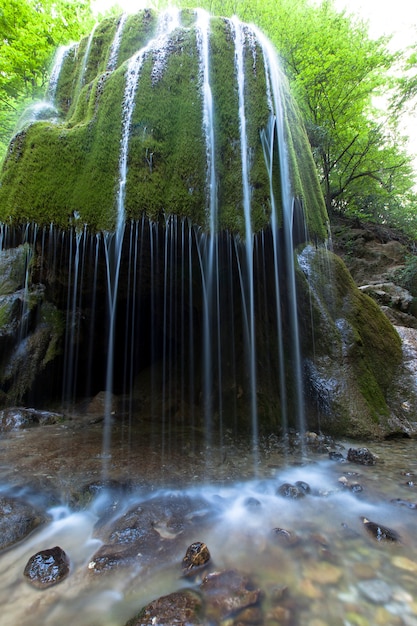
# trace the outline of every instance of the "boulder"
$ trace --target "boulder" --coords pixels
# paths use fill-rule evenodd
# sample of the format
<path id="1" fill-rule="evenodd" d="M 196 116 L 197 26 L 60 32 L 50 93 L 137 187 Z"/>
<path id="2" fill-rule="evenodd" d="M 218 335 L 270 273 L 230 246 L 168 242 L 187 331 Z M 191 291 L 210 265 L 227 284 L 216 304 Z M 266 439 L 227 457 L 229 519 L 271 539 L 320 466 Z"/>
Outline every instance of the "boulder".
<path id="1" fill-rule="evenodd" d="M 16 430 L 33 426 L 56 424 L 61 422 L 64 418 L 63 414 L 55 412 L 38 410 L 33 408 L 27 408 L 15 407 L 6 409 L 0 410 L 0 432 Z"/>
<path id="2" fill-rule="evenodd" d="M 349 448 L 347 455 L 347 460 L 354 463 L 368 466 L 369 465 L 373 465 L 376 463 L 377 457 L 368 450 L 369 449 L 365 447 L 357 449 Z"/>
<path id="3" fill-rule="evenodd" d="M 22 540 L 41 524 L 46 521 L 46 517 L 35 509 L 32 505 L 20 499 L 6 496 L 0 497 L 0 551 Z"/>
<path id="4" fill-rule="evenodd" d="M 206 623 L 201 621 L 199 616 L 202 610 L 202 600 L 200 594 L 193 590 L 186 589 L 180 591 L 174 592 L 153 601 L 143 608 L 138 615 L 127 622 L 126 626 L 153 626 L 156 624 L 159 626 L 191 626 Z"/>

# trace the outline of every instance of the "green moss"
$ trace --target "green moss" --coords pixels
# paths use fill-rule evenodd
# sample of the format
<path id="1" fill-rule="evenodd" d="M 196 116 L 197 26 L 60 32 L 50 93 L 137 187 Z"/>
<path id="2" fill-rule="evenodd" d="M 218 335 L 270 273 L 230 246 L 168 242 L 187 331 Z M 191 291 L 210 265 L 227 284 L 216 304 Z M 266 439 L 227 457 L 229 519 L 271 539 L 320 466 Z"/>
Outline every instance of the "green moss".
<path id="1" fill-rule="evenodd" d="M 252 228 L 256 233 L 266 227 L 269 223 L 271 207 L 269 201 L 270 185 L 261 142 L 261 131 L 266 127 L 269 117 L 266 81 L 264 62 L 261 49 L 257 44 L 253 48 L 245 46 L 245 101 L 246 107 L 248 144 L 250 148 L 250 167 L 249 178 L 252 191 Z"/>
<path id="2" fill-rule="evenodd" d="M 3 302 L 5 303 L 0 303 L 0 332 L 9 324 L 11 320 L 10 318 L 11 308 L 9 303 L 7 302 Z"/>
<path id="3" fill-rule="evenodd" d="M 127 18 L 122 34 L 116 70 L 107 72 L 109 53 L 121 17 L 106 19 L 96 27 L 87 59 L 88 37 L 70 50 L 64 61 L 57 89 L 57 101 L 62 117 L 62 123 L 36 122 L 17 137 L 12 144 L 1 175 L 0 198 L 0 220 L 17 223 L 32 221 L 42 224 L 54 223 L 65 228 L 72 224 L 74 213 L 93 230 L 110 230 L 115 226 L 124 94 L 129 59 L 156 34 L 157 14 L 146 9 Z M 203 126 L 202 77 L 196 39 L 194 11 L 182 11 L 181 16 L 186 27 L 176 29 L 167 45 L 166 57 L 159 66 L 161 50 L 149 52 L 141 70 L 135 101 L 129 144 L 125 207 L 126 217 L 135 219 L 145 214 L 152 220 L 163 214 L 174 214 L 188 218 L 204 228 L 208 226 L 208 203 L 206 149 Z M 235 62 L 235 47 L 231 23 L 223 18 L 212 18 L 209 37 L 210 57 L 210 77 L 214 107 L 215 162 L 218 205 L 218 229 L 244 233 L 242 169 L 238 90 Z M 267 124 L 269 115 L 264 61 L 260 47 L 246 30 L 244 55 L 245 73 L 245 103 L 252 228 L 256 233 L 268 225 L 271 210 L 269 181 L 260 136 Z M 288 144 L 295 194 L 302 199 L 311 232 L 320 238 L 325 236 L 325 210 L 306 137 L 290 97 L 285 97 Z M 280 187 L 279 159 L 276 157 L 275 184 L 277 210 L 280 211 L 279 195 Z"/>
<path id="4" fill-rule="evenodd" d="M 128 16 L 123 31 L 118 57 L 118 66 L 122 65 L 129 58 L 138 50 L 146 45 L 149 40 L 153 37 L 156 31 L 157 21 L 157 14 L 151 10 L 145 10 Z"/>
<path id="5" fill-rule="evenodd" d="M 238 106 L 238 93 L 234 69 L 234 44 L 232 35 L 227 21 L 221 18 L 212 18 L 211 23 L 210 41 L 211 67 L 211 80 L 214 105 L 215 129 L 216 143 L 215 147 L 216 169 L 218 180 L 218 198 L 219 228 L 244 231 L 244 222 L 242 214 L 242 174 L 240 150 Z"/>
<path id="6" fill-rule="evenodd" d="M 194 33 L 181 31 L 171 42 L 170 51 L 158 76 L 153 75 L 154 61 L 152 57 L 146 60 L 141 71 L 140 82 L 132 118 L 132 130 L 129 141 L 128 175 L 125 208 L 128 217 L 137 218 L 143 211 L 150 219 L 156 219 L 161 212 L 186 216 L 197 221 L 204 201 L 205 185 L 205 146 L 201 139 L 202 117 L 202 105 L 199 84 L 198 60 Z"/>
<path id="7" fill-rule="evenodd" d="M 41 367 L 43 368 L 57 356 L 62 352 L 62 339 L 65 327 L 65 322 L 63 313 L 50 303 L 44 302 L 41 308 L 41 325 L 45 325 L 49 331 L 49 342 L 41 362 Z"/>
<path id="8" fill-rule="evenodd" d="M 373 300 L 358 289 L 343 262 L 340 258 L 324 250 L 320 250 L 315 254 L 312 266 L 314 274 L 314 289 L 318 296 L 321 304 L 338 328 L 344 328 L 343 350 L 345 363 L 349 366 L 357 386 L 357 391 L 368 406 L 369 416 L 377 423 L 388 416 L 389 412 L 386 402 L 387 393 L 402 359 L 401 341 L 394 328 Z M 325 352 L 332 346 L 328 338 L 329 326 L 323 326 L 323 320 L 320 325 L 326 329 L 321 341 L 316 341 L 315 348 Z M 323 272 L 323 267 L 327 267 L 327 272 Z M 323 317 L 323 310 L 319 316 Z"/>

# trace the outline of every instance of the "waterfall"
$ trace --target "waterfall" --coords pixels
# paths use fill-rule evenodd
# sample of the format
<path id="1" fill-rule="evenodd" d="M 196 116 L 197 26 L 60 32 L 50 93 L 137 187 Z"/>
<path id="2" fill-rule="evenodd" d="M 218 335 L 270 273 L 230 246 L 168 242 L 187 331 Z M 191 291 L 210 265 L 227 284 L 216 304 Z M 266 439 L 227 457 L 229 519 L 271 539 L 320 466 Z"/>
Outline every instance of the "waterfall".
<path id="1" fill-rule="evenodd" d="M 59 79 L 62 67 L 66 57 L 73 46 L 74 48 L 74 44 L 70 44 L 68 45 L 59 47 L 56 54 L 50 75 L 48 88 L 47 93 L 48 101 L 54 102 Z"/>
<path id="2" fill-rule="evenodd" d="M 117 219 L 115 232 L 106 235 L 105 240 L 109 321 L 106 386 L 105 426 L 103 433 L 103 471 L 107 473 L 107 460 L 110 456 L 111 426 L 112 398 L 114 370 L 115 332 L 117 302 L 121 259 L 125 226 L 125 212 L 124 207 L 127 172 L 128 168 L 128 152 L 131 129 L 131 123 L 139 77 L 144 61 L 150 53 L 155 52 L 154 70 L 158 74 L 161 70 L 166 54 L 166 47 L 171 33 L 179 24 L 179 10 L 170 10 L 163 13 L 159 18 L 156 36 L 130 59 L 127 68 L 122 117 L 122 135 L 120 143 L 119 164 L 119 179 L 117 197 Z"/>
<path id="3" fill-rule="evenodd" d="M 288 148 L 285 130 L 287 102 L 278 60 L 269 43 L 255 27 L 243 24 L 236 18 L 218 19 L 199 9 L 182 15 L 188 26 L 182 27 L 178 9 L 160 14 L 155 30 L 139 50 L 129 41 L 146 33 L 156 24 L 151 13 L 142 14 L 143 33 L 133 34 L 125 14 L 99 35 L 108 37 L 107 71 L 103 74 L 104 48 L 96 55 L 94 29 L 77 60 L 63 48 L 57 53 L 48 94 L 55 94 L 63 61 L 74 63 L 75 88 L 63 95 L 64 85 L 59 83 L 58 97 L 72 103 L 80 116 L 73 129 L 73 117 L 49 128 L 45 147 L 59 135 L 54 154 L 62 154 L 68 170 L 59 172 L 61 198 L 67 171 L 72 185 L 67 204 L 80 203 L 70 211 L 69 230 L 53 224 L 34 234 L 33 248 L 38 282 L 47 284 L 46 294 L 54 293 L 54 306 L 63 314 L 62 357 L 57 357 L 59 382 L 51 384 L 55 400 L 70 408 L 98 394 L 104 403 L 102 474 L 109 475 L 113 431 L 126 418 L 130 437 L 142 416 L 148 416 L 151 435 L 160 438 L 163 458 L 168 458 L 179 440 L 194 450 L 194 433 L 204 433 L 205 449 L 209 451 L 238 432 L 251 435 L 254 462 L 265 429 L 304 428 L 303 368 L 298 323 L 296 277 L 293 237 L 295 203 L 289 161 L 296 149 L 292 143 Z M 85 78 L 93 84 L 95 68 L 101 87 L 89 93 L 89 111 L 94 104 L 94 118 L 83 120 L 83 106 L 76 101 Z M 26 159 L 36 174 L 40 159 L 34 164 L 30 160 L 38 145 L 28 132 L 14 148 L 34 145 Z M 55 202 L 54 190 L 48 188 L 50 170 L 43 164 L 39 172 L 48 202 Z M 9 227 L 1 226 L 0 247 L 11 245 Z M 77 169 L 78 146 L 72 143 L 73 131 L 84 151 L 80 156 L 85 169 Z M 123 57 L 132 44 L 133 53 L 122 65 L 117 62 L 123 42 Z M 20 168 L 19 151 L 8 162 Z M 87 224 L 99 214 L 102 205 L 105 219 Z M 95 194 L 89 197 L 89 171 Z M 155 156 L 151 168 L 147 160 L 151 151 Z M 112 151 L 111 164 L 102 148 Z M 109 231 L 109 214 L 113 209 L 113 225 Z M 22 195 L 31 180 L 17 189 Z M 83 175 L 84 188 L 75 189 Z M 106 112 L 104 125 L 99 107 Z"/>
<path id="4" fill-rule="evenodd" d="M 98 21 L 94 25 L 92 30 L 88 38 L 85 49 L 82 61 L 78 79 L 76 96 L 78 96 L 85 82 L 85 77 L 92 44 L 96 28 L 98 25 Z"/>
<path id="5" fill-rule="evenodd" d="M 127 13 L 123 13 L 119 20 L 114 38 L 111 47 L 108 61 L 107 66 L 107 70 L 110 71 L 114 70 L 116 67 L 119 50 L 122 37 L 123 30 L 126 22 L 127 17 Z"/>
<path id="6" fill-rule="evenodd" d="M 214 112 L 212 91 L 210 79 L 210 62 L 209 43 L 210 17 L 208 13 L 201 9 L 196 9 L 196 15 L 197 45 L 199 54 L 200 78 L 202 86 L 203 114 L 203 132 L 206 150 L 206 190 L 209 232 L 207 238 L 203 237 L 202 244 L 199 248 L 200 267 L 203 280 L 203 339 L 204 403 L 207 449 L 211 444 L 211 424 L 213 408 L 213 363 L 216 352 L 221 362 L 221 350 L 219 326 L 221 322 L 218 313 L 218 259 L 217 214 L 218 208 L 216 170 L 215 159 Z M 221 397 L 221 367 L 218 371 L 219 399 Z M 222 415 L 222 409 L 219 405 L 220 423 Z M 217 318 L 217 326 L 212 322 Z"/>
<path id="7" fill-rule="evenodd" d="M 295 387 L 295 407 L 298 426 L 301 431 L 305 430 L 303 375 L 298 323 L 297 298 L 295 272 L 295 256 L 293 240 L 294 206 L 295 200 L 292 193 L 287 143 L 284 131 L 284 113 L 282 97 L 282 83 L 283 77 L 276 53 L 271 44 L 261 32 L 255 29 L 257 38 L 262 48 L 265 63 L 268 95 L 270 99 L 271 116 L 268 129 L 263 132 L 263 144 L 270 181 L 272 211 L 271 216 L 271 223 L 274 241 L 275 273 L 275 280 L 277 287 L 277 294 L 279 290 L 279 244 L 278 239 L 279 233 L 276 212 L 276 200 L 274 196 L 272 177 L 274 170 L 274 150 L 278 151 L 279 173 L 281 184 L 282 228 L 284 236 L 284 264 L 286 276 L 287 298 L 290 321 L 292 368 L 292 377 Z M 281 309 L 280 299 L 277 295 L 277 311 Z M 278 328 L 278 337 L 283 333 Z M 280 355 L 280 363 L 283 368 L 283 361 Z M 282 384 L 284 376 L 280 376 Z M 276 316 L 279 320 L 280 313 Z"/>
<path id="8" fill-rule="evenodd" d="M 249 177 L 249 162 L 246 125 L 245 84 L 244 53 L 245 33 L 243 24 L 234 16 L 231 21 L 235 45 L 235 55 L 236 77 L 238 91 L 241 162 L 243 198 L 243 210 L 245 226 L 245 244 L 246 266 L 245 272 L 240 270 L 242 295 L 247 321 L 246 325 L 251 403 L 252 429 L 254 450 L 258 444 L 257 404 L 256 359 L 255 316 L 254 283 L 253 252 L 253 237 L 251 219 L 251 191 Z"/>

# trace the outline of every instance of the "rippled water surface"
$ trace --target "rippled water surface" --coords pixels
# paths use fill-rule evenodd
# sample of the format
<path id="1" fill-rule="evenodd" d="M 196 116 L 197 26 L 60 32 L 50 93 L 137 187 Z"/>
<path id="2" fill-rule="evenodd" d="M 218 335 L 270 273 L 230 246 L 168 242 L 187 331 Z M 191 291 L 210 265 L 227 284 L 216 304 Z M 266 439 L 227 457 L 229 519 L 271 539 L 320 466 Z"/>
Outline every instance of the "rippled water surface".
<path id="1" fill-rule="evenodd" d="M 208 544 L 214 569 L 234 568 L 249 575 L 263 592 L 265 623 L 303 626 L 394 625 L 417 626 L 417 506 L 417 472 L 416 441 L 403 439 L 365 445 L 379 458 L 374 467 L 330 461 L 327 449 L 307 446 L 302 454 L 284 454 L 276 437 L 264 440 L 254 462 L 248 446 L 230 443 L 220 449 L 186 436 L 170 442 L 156 442 L 152 430 L 139 436 L 121 427 L 115 428 L 111 458 L 107 460 L 108 478 L 130 487 L 111 507 L 121 513 L 134 505 L 189 496 L 189 515 L 205 520 L 183 531 L 179 530 L 174 543 L 145 568 L 139 556 L 136 565 L 97 575 L 91 574 L 91 561 L 101 542 L 93 528 L 108 511 L 104 492 L 88 502 L 81 498 L 84 486 L 102 479 L 101 426 L 74 419 L 71 423 L 34 428 L 1 435 L 1 492 L 10 495 L 19 493 L 49 511 L 50 521 L 12 548 L 0 554 L 1 626 L 44 624 L 50 626 L 74 623 L 81 626 L 121 626 L 149 601 L 193 583 L 181 577 L 181 561 L 188 545 L 198 540 Z M 61 545 L 71 560 L 70 574 L 63 582 L 44 590 L 33 589 L 22 576 L 29 557 L 39 550 Z M 399 542 L 377 541 L 364 525 L 363 517 L 398 533 Z M 276 492 L 283 483 L 295 484 L 298 480 L 307 483 L 311 492 L 298 499 L 284 498 Z M 341 442 L 336 449 L 346 457 L 348 448 L 366 444 Z M 155 527 L 162 537 L 170 537 L 170 531 L 155 519 Z M 282 622 L 271 617 L 278 603 Z M 284 529 L 288 534 L 277 533 L 276 528 Z"/>

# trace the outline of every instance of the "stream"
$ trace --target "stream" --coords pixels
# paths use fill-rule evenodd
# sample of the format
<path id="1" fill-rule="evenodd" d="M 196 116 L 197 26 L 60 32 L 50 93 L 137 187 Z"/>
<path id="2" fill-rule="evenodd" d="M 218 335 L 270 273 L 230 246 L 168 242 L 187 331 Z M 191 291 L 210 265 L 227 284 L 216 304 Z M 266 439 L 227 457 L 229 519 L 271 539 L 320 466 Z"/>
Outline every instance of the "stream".
<path id="1" fill-rule="evenodd" d="M 170 441 L 160 441 L 150 424 L 142 424 L 138 433 L 121 423 L 114 425 L 110 458 L 106 463 L 109 475 L 102 479 L 101 424 L 75 415 L 70 421 L 3 433 L 1 437 L 0 496 L 20 496 L 47 514 L 48 520 L 24 539 L 0 554 L 1 626 L 76 624 L 80 626 L 122 626 L 152 600 L 182 588 L 196 586 L 199 582 L 182 576 L 181 562 L 188 545 L 197 541 L 205 542 L 211 554 L 211 571 L 231 569 L 246 573 L 262 591 L 263 623 L 303 626 L 402 626 L 417 626 L 417 505 L 417 463 L 415 439 L 404 439 L 367 443 L 340 441 L 332 446 L 327 439 L 307 434 L 306 445 L 288 450 L 274 434 L 261 440 L 255 456 L 247 444 L 229 440 L 208 450 L 198 433 L 171 433 Z M 105 542 L 99 531 L 110 515 L 121 518 L 136 507 L 154 514 L 152 525 L 160 541 L 157 554 L 140 553 L 128 566 L 110 568 L 104 572 L 94 571 L 94 555 Z M 70 559 L 70 573 L 62 582 L 44 590 L 35 589 L 23 576 L 25 565 L 35 552 L 56 546 L 63 548 Z M 373 466 L 346 462 L 348 449 L 367 446 L 378 459 Z M 394 532 L 399 541 L 379 540 L 369 531 L 363 517 Z M 298 498 L 283 497 L 282 484 L 302 485 L 305 492 Z M 163 521 L 165 508 L 175 512 L 177 506 L 184 518 L 176 523 Z M 344 457 L 344 462 L 329 459 L 329 448 Z M 85 498 L 87 484 L 97 487 Z M 223 625 L 237 622 L 222 620 Z"/>

